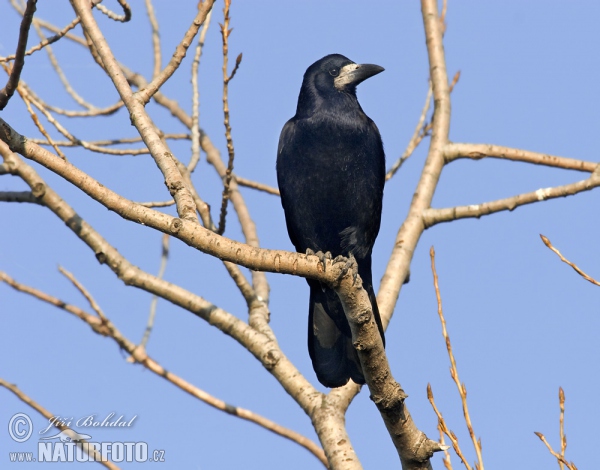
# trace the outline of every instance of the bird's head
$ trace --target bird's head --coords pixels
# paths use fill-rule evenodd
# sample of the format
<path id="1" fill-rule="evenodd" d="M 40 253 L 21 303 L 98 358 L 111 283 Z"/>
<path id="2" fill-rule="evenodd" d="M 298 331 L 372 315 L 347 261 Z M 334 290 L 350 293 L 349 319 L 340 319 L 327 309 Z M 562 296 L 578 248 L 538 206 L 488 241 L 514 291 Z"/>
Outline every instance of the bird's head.
<path id="1" fill-rule="evenodd" d="M 363 81 L 383 71 L 383 67 L 372 64 L 357 64 L 340 54 L 330 54 L 317 61 L 308 68 L 304 76 L 303 87 L 314 88 L 319 94 L 325 94 L 337 91 L 355 94 L 356 86 Z"/>

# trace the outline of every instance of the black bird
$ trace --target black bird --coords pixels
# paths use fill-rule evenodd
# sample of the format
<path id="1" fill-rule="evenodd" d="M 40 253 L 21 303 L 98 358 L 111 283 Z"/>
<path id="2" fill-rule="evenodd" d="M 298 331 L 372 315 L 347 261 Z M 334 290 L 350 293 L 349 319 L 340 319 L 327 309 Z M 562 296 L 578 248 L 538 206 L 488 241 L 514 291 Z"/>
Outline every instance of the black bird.
<path id="1" fill-rule="evenodd" d="M 357 64 L 340 54 L 331 54 L 315 62 L 305 72 L 295 116 L 284 125 L 279 141 L 277 163 L 277 176 L 289 236 L 297 251 L 303 253 L 316 253 L 323 258 L 330 255 L 355 258 L 363 285 L 370 297 L 373 313 L 383 340 L 384 334 L 372 284 L 371 261 L 372 249 L 380 227 L 383 191 L 385 179 L 385 155 L 379 131 L 375 124 L 363 111 L 356 98 L 356 86 L 366 79 L 383 71 L 381 66 L 369 64 Z M 309 352 L 318 380 L 327 387 L 341 387 L 350 380 L 363 385 L 365 381 L 357 353 L 352 344 L 350 328 L 340 301 L 335 291 L 313 280 L 307 280 L 310 287 L 308 341 Z"/>

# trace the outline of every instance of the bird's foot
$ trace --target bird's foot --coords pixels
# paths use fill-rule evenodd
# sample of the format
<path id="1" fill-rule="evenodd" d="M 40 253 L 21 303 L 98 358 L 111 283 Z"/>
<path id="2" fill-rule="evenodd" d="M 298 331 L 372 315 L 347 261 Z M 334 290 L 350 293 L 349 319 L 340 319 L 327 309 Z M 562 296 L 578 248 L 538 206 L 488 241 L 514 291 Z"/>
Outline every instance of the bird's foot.
<path id="1" fill-rule="evenodd" d="M 332 256 L 331 252 L 328 251 L 324 253 L 321 251 L 315 252 L 311 249 L 307 247 L 306 254 L 307 255 L 312 255 L 318 257 L 323 268 L 323 272 L 327 271 L 326 270 L 326 260 L 331 260 Z"/>
<path id="2" fill-rule="evenodd" d="M 353 285 L 355 284 L 358 276 L 358 265 L 354 256 L 351 252 L 348 257 L 343 257 L 345 256 L 340 255 L 333 259 L 333 264 L 345 263 L 338 277 L 337 281 L 340 282 L 341 280 L 348 272 L 351 268 L 353 271 Z"/>

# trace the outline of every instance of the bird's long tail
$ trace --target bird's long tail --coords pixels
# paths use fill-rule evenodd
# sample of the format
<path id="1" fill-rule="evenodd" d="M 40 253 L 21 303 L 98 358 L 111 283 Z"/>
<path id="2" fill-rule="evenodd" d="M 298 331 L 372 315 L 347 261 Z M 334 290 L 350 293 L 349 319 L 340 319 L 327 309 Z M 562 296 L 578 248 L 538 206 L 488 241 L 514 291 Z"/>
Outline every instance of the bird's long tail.
<path id="1" fill-rule="evenodd" d="M 323 289 L 319 283 L 310 282 L 309 320 L 308 343 L 310 356 L 319 382 L 328 387 L 339 387 L 345 385 L 350 378 L 357 384 L 364 384 L 365 380 L 357 353 L 353 346 L 350 328 L 341 303 L 335 291 L 327 288 Z M 384 335 L 376 300 L 375 294 L 371 285 L 364 285 L 371 301 L 373 313 L 381 335 L 385 345 Z"/>

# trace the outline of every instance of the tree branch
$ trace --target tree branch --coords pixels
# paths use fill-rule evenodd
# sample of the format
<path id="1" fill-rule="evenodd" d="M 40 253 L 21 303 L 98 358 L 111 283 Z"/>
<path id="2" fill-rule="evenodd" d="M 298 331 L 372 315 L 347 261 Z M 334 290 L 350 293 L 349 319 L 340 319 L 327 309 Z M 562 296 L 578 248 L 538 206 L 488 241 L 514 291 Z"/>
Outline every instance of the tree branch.
<path id="1" fill-rule="evenodd" d="M 559 168 L 588 172 L 593 172 L 600 164 L 596 162 L 591 162 L 556 156 L 524 150 L 489 144 L 461 143 L 448 143 L 444 149 L 444 154 L 447 162 L 451 162 L 458 159 L 466 158 L 477 160 L 488 157 L 517 161 Z"/>
<path id="2" fill-rule="evenodd" d="M 205 0 L 199 3 L 198 12 L 191 25 L 186 32 L 182 40 L 178 45 L 167 66 L 148 84 L 144 88 L 139 90 L 134 96 L 135 100 L 145 105 L 160 88 L 174 73 L 180 65 L 199 29 L 205 21 L 208 14 L 212 8 L 214 0 Z M 80 0 L 72 0 L 72 4 L 75 1 L 79 2 Z"/>
<path id="3" fill-rule="evenodd" d="M 441 297 L 435 263 L 435 252 L 432 246 L 430 250 L 431 266 L 438 309 L 438 313 L 442 327 L 442 331 L 451 365 L 450 369 L 452 378 L 456 384 L 461 400 L 465 422 L 477 456 L 477 460 L 474 467 L 478 470 L 483 470 L 482 452 L 481 443 L 476 437 L 472 425 L 467 402 L 467 392 L 465 384 L 460 382 L 458 371 L 449 336 L 447 332 L 445 319 L 443 314 Z M 459 455 L 468 468 L 463 456 L 460 453 Z"/>
<path id="4" fill-rule="evenodd" d="M 511 211 L 520 206 L 560 197 L 567 197 L 584 191 L 588 191 L 596 187 L 600 186 L 600 175 L 592 174 L 589 178 L 573 183 L 565 185 L 547 188 L 541 188 L 536 191 L 517 195 L 512 197 L 491 201 L 476 205 L 460 206 L 439 209 L 431 208 L 424 211 L 423 218 L 423 222 L 427 228 L 439 223 L 452 221 L 464 218 L 477 218 L 494 213 L 507 210 Z"/>
<path id="5" fill-rule="evenodd" d="M 6 192 L 2 191 L 0 194 L 0 201 L 7 202 L 31 203 L 40 204 L 39 200 L 35 197 L 31 191 L 16 191 L 12 192 L 10 191 Z"/>
<path id="6" fill-rule="evenodd" d="M 399 455 L 403 470 L 431 469 L 430 459 L 434 452 L 445 450 L 438 442 L 428 439 L 426 435 L 417 428 L 404 402 L 407 396 L 392 375 L 379 331 L 373 316 L 371 302 L 366 292 L 362 287 L 362 281 L 354 281 L 352 273 L 348 273 L 336 288 L 350 326 L 353 344 L 358 353 L 362 368 L 370 393 L 370 397 L 380 412 L 387 429 Z"/>
<path id="7" fill-rule="evenodd" d="M 20 26 L 20 30 L 15 59 L 9 78 L 6 85 L 0 92 L 0 110 L 3 110 L 13 95 L 18 85 L 23 67 L 29 31 L 34 14 L 36 10 L 36 6 L 37 0 L 27 0 L 27 3 Z"/>
<path id="8" fill-rule="evenodd" d="M 242 54 L 238 55 L 232 74 L 228 76 L 228 58 L 229 44 L 228 39 L 232 29 L 229 29 L 230 16 L 229 15 L 231 0 L 225 0 L 224 10 L 224 22 L 221 27 L 223 58 L 223 64 L 222 68 L 223 76 L 223 97 L 222 95 L 225 132 L 228 154 L 228 161 L 227 168 L 223 182 L 224 186 L 222 195 L 218 231 L 221 236 L 224 232 L 225 228 L 228 202 L 230 197 L 230 189 L 235 155 L 233 139 L 231 133 L 228 88 L 229 83 L 235 74 L 241 62 Z"/>
<path id="9" fill-rule="evenodd" d="M 93 5 L 100 11 L 108 17 L 113 20 L 120 22 L 126 22 L 130 21 L 132 15 L 131 13 L 131 9 L 125 0 L 117 0 L 123 10 L 123 15 L 119 15 L 110 10 L 105 6 L 100 4 L 100 0 L 99 0 Z"/>
<path id="10" fill-rule="evenodd" d="M 38 51 L 48 45 L 58 41 L 60 39 L 76 26 L 79 24 L 79 18 L 75 18 L 74 20 L 61 30 L 51 37 L 45 39 L 41 41 L 38 45 L 34 46 L 25 52 L 24 56 L 32 55 L 33 53 Z M 14 60 L 16 58 L 16 54 L 14 54 L 6 57 L 0 58 L 0 63 Z M 39 22 L 34 19 L 33 22 L 39 24 Z"/>
<path id="11" fill-rule="evenodd" d="M 151 0 L 145 0 L 145 3 L 148 17 L 152 30 L 152 35 L 153 57 L 154 65 L 152 77 L 154 79 L 159 75 L 161 70 L 162 64 L 161 43 L 160 38 L 158 21 L 157 21 L 153 5 Z"/>
<path id="12" fill-rule="evenodd" d="M 560 252 L 560 251 L 553 246 L 548 238 L 540 234 L 540 236 L 545 245 L 552 251 L 558 255 L 561 260 L 570 266 L 581 276 L 588 281 L 600 287 L 600 283 L 584 272 L 576 265 L 564 257 Z"/>

